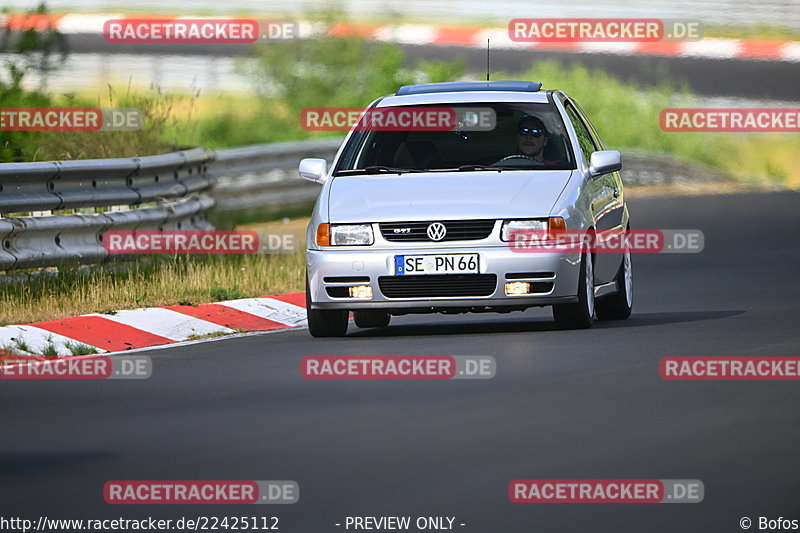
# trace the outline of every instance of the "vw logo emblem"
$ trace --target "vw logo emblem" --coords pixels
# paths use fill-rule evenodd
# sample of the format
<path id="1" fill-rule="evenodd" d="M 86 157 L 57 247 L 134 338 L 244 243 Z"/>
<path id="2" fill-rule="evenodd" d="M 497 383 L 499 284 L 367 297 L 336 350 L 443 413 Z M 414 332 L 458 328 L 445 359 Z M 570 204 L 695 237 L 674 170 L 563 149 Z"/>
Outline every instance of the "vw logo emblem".
<path id="1" fill-rule="evenodd" d="M 427 228 L 427 236 L 433 241 L 441 241 L 445 237 L 446 233 L 446 229 L 445 225 L 439 222 L 431 223 Z"/>

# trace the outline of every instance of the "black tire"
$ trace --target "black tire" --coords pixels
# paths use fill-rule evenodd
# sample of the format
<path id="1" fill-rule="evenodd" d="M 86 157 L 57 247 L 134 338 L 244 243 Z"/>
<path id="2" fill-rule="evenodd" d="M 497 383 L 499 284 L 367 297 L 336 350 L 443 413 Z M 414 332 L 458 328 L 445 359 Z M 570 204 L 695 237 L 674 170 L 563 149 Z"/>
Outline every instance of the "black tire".
<path id="1" fill-rule="evenodd" d="M 626 319 L 631 315 L 632 309 L 632 267 L 630 251 L 626 251 L 623 256 L 623 260 L 615 279 L 618 289 L 617 293 L 611 296 L 598 300 L 595 305 L 596 315 L 599 320 L 619 320 Z M 626 278 L 626 268 L 628 277 Z"/>
<path id="2" fill-rule="evenodd" d="M 578 302 L 566 304 L 559 304 L 553 305 L 553 314 L 556 324 L 559 329 L 587 329 L 592 327 L 594 308 L 594 290 L 593 281 L 590 282 L 591 286 L 591 293 L 587 288 L 587 279 L 593 279 L 592 257 L 590 253 L 584 252 L 582 255 L 579 273 L 578 294 Z M 587 276 L 587 267 L 589 271 Z"/>
<path id="3" fill-rule="evenodd" d="M 360 328 L 381 328 L 386 327 L 390 324 L 391 316 L 387 312 L 375 310 L 368 310 L 364 311 L 353 311 L 355 325 Z"/>
<path id="4" fill-rule="evenodd" d="M 310 334 L 314 337 L 342 337 L 346 335 L 349 319 L 349 312 L 346 310 L 312 310 L 308 280 L 306 282 L 306 298 L 307 320 Z"/>

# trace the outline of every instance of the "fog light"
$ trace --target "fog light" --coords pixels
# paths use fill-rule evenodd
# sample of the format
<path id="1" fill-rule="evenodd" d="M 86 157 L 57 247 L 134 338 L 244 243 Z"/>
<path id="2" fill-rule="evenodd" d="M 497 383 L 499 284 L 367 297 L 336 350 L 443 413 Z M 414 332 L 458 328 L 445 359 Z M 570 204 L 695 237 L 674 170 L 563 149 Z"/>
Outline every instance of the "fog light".
<path id="1" fill-rule="evenodd" d="M 505 294 L 510 296 L 513 295 L 518 295 L 529 294 L 530 290 L 530 282 L 511 282 L 505 284 Z"/>
<path id="2" fill-rule="evenodd" d="M 359 286 L 353 286 L 349 287 L 349 294 L 351 298 L 372 299 L 372 290 L 371 286 L 365 285 Z"/>

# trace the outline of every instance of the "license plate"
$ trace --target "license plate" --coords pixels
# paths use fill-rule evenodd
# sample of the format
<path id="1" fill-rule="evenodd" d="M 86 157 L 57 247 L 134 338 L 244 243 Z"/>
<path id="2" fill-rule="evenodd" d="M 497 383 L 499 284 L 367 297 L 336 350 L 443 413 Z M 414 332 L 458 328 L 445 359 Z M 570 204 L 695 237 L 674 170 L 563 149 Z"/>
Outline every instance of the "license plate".
<path id="1" fill-rule="evenodd" d="M 433 254 L 429 255 L 417 255 L 395 256 L 395 275 L 440 274 L 460 274 L 479 273 L 479 259 L 478 254 Z"/>

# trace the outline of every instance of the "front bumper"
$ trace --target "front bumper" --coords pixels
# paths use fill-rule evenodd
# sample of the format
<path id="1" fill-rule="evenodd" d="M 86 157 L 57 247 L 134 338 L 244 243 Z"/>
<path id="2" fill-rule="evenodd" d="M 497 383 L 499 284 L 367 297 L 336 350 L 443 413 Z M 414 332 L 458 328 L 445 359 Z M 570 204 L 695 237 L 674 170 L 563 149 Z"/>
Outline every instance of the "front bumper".
<path id="1" fill-rule="evenodd" d="M 352 310 L 381 309 L 405 312 L 423 312 L 440 309 L 458 309 L 468 311 L 515 309 L 576 301 L 581 253 L 515 252 L 504 246 L 464 247 L 465 246 L 416 249 L 331 249 L 307 251 L 307 267 L 311 306 L 315 310 L 347 309 Z M 395 255 L 434 254 L 448 254 L 478 253 L 481 274 L 493 274 L 498 277 L 493 293 L 481 296 L 389 298 L 382 293 L 378 279 L 384 276 L 394 276 Z M 509 297 L 505 293 L 505 282 L 527 280 L 549 284 L 548 291 Z M 372 289 L 372 299 L 332 297 L 328 288 L 368 284 Z M 548 277 L 519 277 L 520 274 L 538 274 L 549 273 Z M 447 274 L 431 274 L 432 279 Z M 348 278 L 342 282 L 330 278 Z"/>

